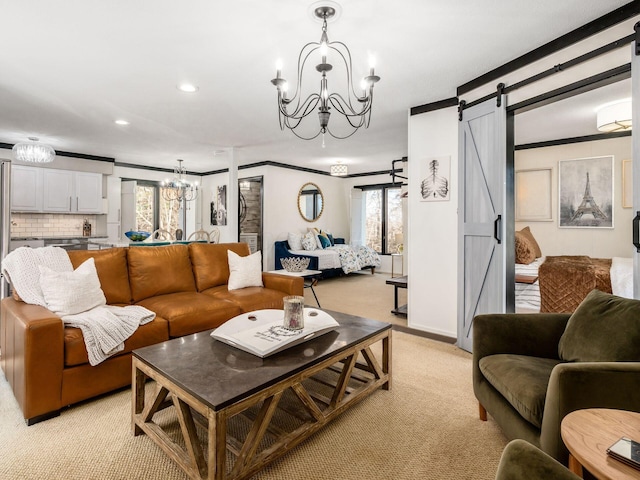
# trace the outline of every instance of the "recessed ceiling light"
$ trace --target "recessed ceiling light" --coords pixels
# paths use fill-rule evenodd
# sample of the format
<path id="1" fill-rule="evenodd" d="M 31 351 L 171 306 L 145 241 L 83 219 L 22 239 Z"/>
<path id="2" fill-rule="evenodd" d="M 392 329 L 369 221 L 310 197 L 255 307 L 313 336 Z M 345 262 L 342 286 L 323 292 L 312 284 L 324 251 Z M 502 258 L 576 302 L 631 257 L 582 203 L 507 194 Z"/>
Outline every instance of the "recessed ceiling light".
<path id="1" fill-rule="evenodd" d="M 119 125 L 129 125 L 130 123 L 129 121 L 122 119 L 119 119 L 115 120 L 115 123 Z"/>
<path id="2" fill-rule="evenodd" d="M 194 93 L 198 91 L 199 87 L 196 86 L 191 84 L 180 84 L 178 87 L 179 90 L 183 92 L 190 93 Z"/>

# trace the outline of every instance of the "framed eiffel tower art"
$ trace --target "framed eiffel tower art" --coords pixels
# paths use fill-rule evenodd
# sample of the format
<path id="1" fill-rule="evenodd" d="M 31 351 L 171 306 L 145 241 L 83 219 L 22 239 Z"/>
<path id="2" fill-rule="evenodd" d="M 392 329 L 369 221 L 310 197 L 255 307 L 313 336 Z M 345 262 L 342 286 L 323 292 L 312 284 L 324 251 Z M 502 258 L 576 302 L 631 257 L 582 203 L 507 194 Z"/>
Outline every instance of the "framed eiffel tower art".
<path id="1" fill-rule="evenodd" d="M 613 156 L 603 156 L 580 159 L 559 161 L 559 176 L 558 180 L 559 188 L 559 227 L 570 228 L 614 228 L 614 183 L 613 179 L 614 173 Z"/>

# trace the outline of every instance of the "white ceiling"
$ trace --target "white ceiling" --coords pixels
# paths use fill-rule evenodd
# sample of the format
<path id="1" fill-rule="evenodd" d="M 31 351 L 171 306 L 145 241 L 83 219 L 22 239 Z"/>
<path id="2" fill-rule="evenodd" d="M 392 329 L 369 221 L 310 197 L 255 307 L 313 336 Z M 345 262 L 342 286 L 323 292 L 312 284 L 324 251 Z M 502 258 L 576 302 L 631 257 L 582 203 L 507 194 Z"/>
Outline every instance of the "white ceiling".
<path id="1" fill-rule="evenodd" d="M 308 13 L 312 0 L 221 1 L 217 0 L 111 0 L 3 1 L 0 34 L 0 142 L 15 143 L 34 135 L 58 150 L 112 157 L 119 162 L 172 168 L 180 157 L 188 170 L 203 172 L 227 167 L 230 147 L 241 164 L 270 160 L 327 171 L 338 158 L 348 165 L 350 173 L 388 170 L 392 160 L 407 155 L 408 108 L 454 96 L 456 87 L 508 61 L 625 4 L 629 0 L 395 0 L 343 0 L 341 17 L 329 25 L 329 39 L 344 41 L 350 48 L 358 77 L 366 72 L 368 54 L 374 54 L 377 60 L 376 73 L 383 77 L 376 87 L 371 127 L 344 141 L 328 137 L 324 149 L 320 139 L 305 142 L 278 127 L 275 89 L 270 82 L 275 75 L 275 59 L 284 60 L 283 75 L 293 81 L 298 52 L 306 42 L 319 40 L 321 26 Z M 182 81 L 199 85 L 199 92 L 188 95 L 175 88 Z M 126 127 L 113 124 L 119 117 L 132 123 Z M 314 113 L 307 121 L 318 122 Z"/>

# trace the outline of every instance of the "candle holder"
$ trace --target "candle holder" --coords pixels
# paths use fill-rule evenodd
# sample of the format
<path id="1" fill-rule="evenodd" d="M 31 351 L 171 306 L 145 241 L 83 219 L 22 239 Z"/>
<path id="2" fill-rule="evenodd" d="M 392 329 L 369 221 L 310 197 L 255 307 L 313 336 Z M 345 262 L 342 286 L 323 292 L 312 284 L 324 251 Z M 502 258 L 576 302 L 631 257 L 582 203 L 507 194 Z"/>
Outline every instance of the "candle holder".
<path id="1" fill-rule="evenodd" d="M 284 306 L 284 317 L 283 328 L 290 330 L 302 330 L 304 327 L 304 296 L 287 296 L 283 298 Z"/>

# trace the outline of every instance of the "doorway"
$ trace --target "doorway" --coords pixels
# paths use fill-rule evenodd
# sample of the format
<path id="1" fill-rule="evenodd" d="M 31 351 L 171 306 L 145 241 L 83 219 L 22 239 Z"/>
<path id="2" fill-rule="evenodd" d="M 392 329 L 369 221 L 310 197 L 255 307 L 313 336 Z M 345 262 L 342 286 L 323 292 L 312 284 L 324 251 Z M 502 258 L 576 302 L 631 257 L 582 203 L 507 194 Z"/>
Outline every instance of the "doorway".
<path id="1" fill-rule="evenodd" d="M 541 297 L 537 268 L 548 256 L 587 256 L 593 258 L 629 258 L 633 256 L 633 247 L 631 243 L 633 211 L 631 171 L 633 154 L 631 130 L 622 128 L 610 133 L 602 133 L 597 126 L 598 111 L 605 106 L 632 99 L 630 71 L 604 83 L 583 81 L 574 83 L 581 86 L 571 96 L 553 95 L 559 91 L 551 91 L 536 102 L 515 104 L 507 108 L 515 145 L 512 150 L 514 175 L 514 206 L 513 231 L 520 231 L 527 227 L 539 245 L 541 256 L 530 263 L 521 262 L 516 258 L 515 275 L 522 280 L 506 287 L 515 289 L 515 311 L 519 313 L 536 313 L 540 311 Z M 607 213 L 607 221 L 599 221 L 591 214 L 568 223 L 567 209 L 578 209 L 585 196 L 585 185 L 592 201 Z M 603 163 L 608 171 L 585 176 L 584 168 Z M 582 171 L 573 193 L 568 190 L 572 174 L 578 168 Z M 538 179 L 535 184 L 528 184 L 535 189 L 527 194 L 527 179 Z"/>
<path id="2" fill-rule="evenodd" d="M 256 176 L 254 177 L 242 178 L 238 180 L 239 196 L 238 194 L 239 205 L 238 209 L 239 221 L 239 241 L 249 244 L 251 253 L 263 250 L 263 176 Z"/>

